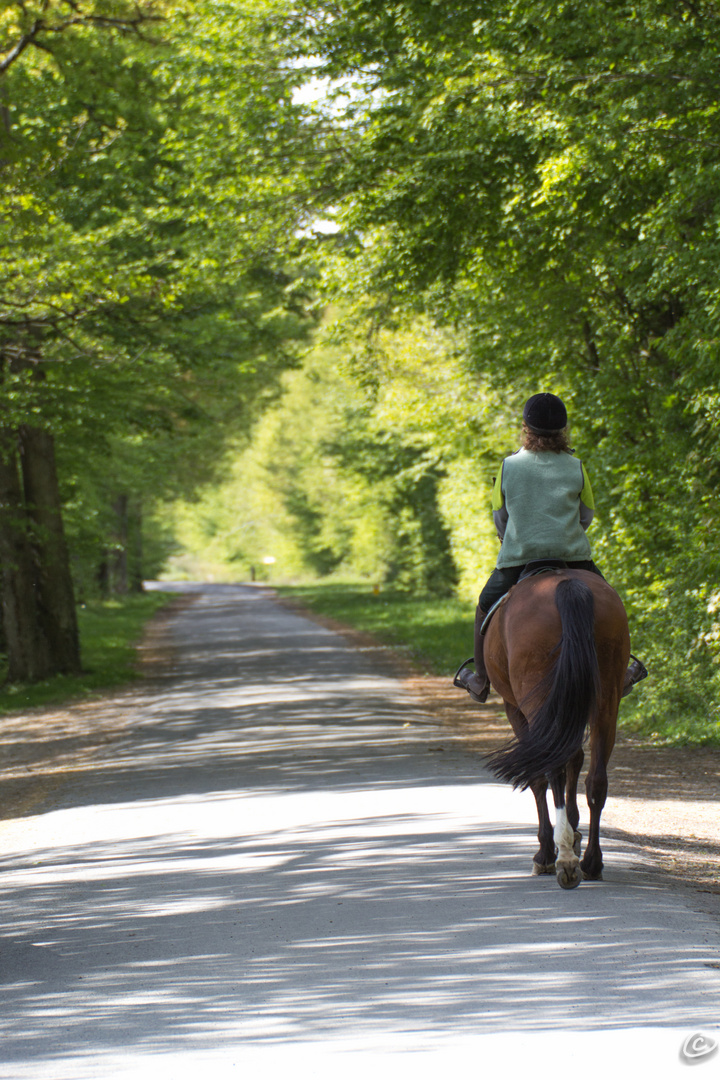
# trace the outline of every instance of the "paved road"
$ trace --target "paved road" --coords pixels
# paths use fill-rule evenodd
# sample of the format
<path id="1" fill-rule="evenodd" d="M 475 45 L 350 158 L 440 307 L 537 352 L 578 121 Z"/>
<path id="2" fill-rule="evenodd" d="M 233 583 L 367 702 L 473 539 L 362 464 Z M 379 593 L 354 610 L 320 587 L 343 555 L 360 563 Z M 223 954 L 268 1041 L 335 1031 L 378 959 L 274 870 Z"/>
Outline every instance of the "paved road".
<path id="1" fill-rule="evenodd" d="M 532 798 L 498 785 L 423 712 L 399 682 L 377 670 L 342 638 L 274 604 L 266 591 L 240 586 L 190 586 L 197 598 L 172 624 L 177 650 L 174 676 L 129 699 L 127 736 L 103 749 L 34 815 L 0 825 L 0 1074 L 3 1078 L 214 1077 L 333 1076 L 436 1076 L 438 1068 L 474 1076 L 602 1076 L 635 1068 L 657 1077 L 686 1075 L 680 1049 L 686 1037 L 720 1038 L 720 921 L 693 910 L 692 893 L 673 889 L 628 847 L 606 843 L 606 880 L 564 893 L 552 879 L 529 876 L 535 828 Z M 719 1075 L 720 1056 L 700 1058 L 696 1077 Z"/>

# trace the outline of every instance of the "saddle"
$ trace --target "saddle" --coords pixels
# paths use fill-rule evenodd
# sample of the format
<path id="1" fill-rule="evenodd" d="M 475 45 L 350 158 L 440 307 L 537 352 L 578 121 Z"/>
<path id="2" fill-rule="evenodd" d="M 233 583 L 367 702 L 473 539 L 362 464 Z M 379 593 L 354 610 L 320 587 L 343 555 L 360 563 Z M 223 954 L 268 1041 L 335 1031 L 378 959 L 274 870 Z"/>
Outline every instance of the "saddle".
<path id="1" fill-rule="evenodd" d="M 558 559 L 544 559 L 540 560 L 534 560 L 527 563 L 521 573 L 518 581 L 521 581 L 528 577 L 534 576 L 552 570 L 556 570 L 567 569 L 568 565 L 566 561 Z"/>

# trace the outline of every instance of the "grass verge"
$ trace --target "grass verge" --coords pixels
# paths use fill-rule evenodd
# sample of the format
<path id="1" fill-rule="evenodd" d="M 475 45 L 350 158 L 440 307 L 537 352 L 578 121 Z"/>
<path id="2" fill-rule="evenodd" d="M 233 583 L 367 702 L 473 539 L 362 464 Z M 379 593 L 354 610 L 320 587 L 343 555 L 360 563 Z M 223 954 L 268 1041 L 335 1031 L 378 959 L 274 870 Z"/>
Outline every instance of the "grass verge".
<path id="1" fill-rule="evenodd" d="M 0 716 L 38 706 L 59 704 L 123 685 L 138 677 L 136 644 L 140 641 L 145 623 L 160 609 L 168 604 L 177 594 L 155 591 L 111 600 L 89 601 L 77 610 L 84 672 L 77 676 L 57 676 L 35 684 L 5 684 L 0 687 Z"/>
<path id="2" fill-rule="evenodd" d="M 314 583 L 300 586 L 274 586 L 279 595 L 292 599 L 311 610 L 370 634 L 380 642 L 394 647 L 425 672 L 440 675 L 451 675 L 473 651 L 474 604 L 450 598 L 415 597 L 389 590 L 374 594 L 372 586 Z"/>

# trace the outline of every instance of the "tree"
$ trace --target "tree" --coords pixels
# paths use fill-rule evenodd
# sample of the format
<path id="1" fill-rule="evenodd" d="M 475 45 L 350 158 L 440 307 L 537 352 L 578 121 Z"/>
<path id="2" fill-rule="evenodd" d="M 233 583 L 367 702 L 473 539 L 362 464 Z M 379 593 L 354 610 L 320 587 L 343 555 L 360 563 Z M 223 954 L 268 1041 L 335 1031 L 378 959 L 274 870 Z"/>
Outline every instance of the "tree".
<path id="1" fill-rule="evenodd" d="M 79 479 L 88 466 L 71 449 L 90 435 L 102 446 L 133 446 L 134 478 L 144 474 L 156 493 L 173 484 L 193 451 L 195 473 L 210 469 L 210 437 L 196 434 L 203 425 L 218 446 L 231 424 L 248 418 L 293 356 L 293 346 L 313 317 L 296 232 L 305 211 L 303 188 L 282 169 L 284 148 L 295 140 L 305 117 L 290 99 L 295 76 L 286 66 L 287 50 L 266 28 L 273 4 L 259 10 L 239 3 L 193 5 L 192 13 L 161 4 L 47 0 L 10 5 L 0 26 L 7 42 L 1 67 L 4 127 L 0 160 L 3 179 L 0 290 L 0 341 L 6 510 L 2 519 L 7 624 L 21 608 L 32 612 L 39 594 L 33 583 L 69 577 L 61 536 L 55 453 Z M 12 677 L 32 679 L 66 666 L 46 630 L 34 628 L 22 649 L 15 644 L 21 631 L 8 628 Z M 51 594 L 56 625 L 69 626 L 73 591 L 68 586 Z M 176 458 L 169 475 L 139 463 L 158 439 L 166 444 L 165 464 Z M 108 488 L 106 496 L 122 520 L 126 501 L 141 493 Z M 18 447 L 33 439 L 44 444 L 47 453 L 17 457 Z M 30 659 L 44 633 L 47 657 L 40 666 Z M 21 459 L 25 486 L 13 483 Z M 44 476 L 29 478 L 27 470 L 38 467 Z M 35 505 L 39 493 L 54 504 Z"/>

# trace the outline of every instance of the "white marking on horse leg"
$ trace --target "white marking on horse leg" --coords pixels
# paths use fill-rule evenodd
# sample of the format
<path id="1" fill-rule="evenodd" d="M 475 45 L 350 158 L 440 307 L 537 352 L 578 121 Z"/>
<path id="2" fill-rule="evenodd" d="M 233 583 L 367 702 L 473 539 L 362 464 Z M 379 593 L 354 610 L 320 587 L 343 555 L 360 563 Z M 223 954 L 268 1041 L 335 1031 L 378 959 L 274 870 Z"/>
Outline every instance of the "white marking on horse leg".
<path id="1" fill-rule="evenodd" d="M 577 865 L 578 859 L 574 850 L 574 830 L 569 824 L 565 806 L 556 808 L 556 821 L 554 829 L 554 840 L 558 851 L 557 862 L 566 865 Z"/>

